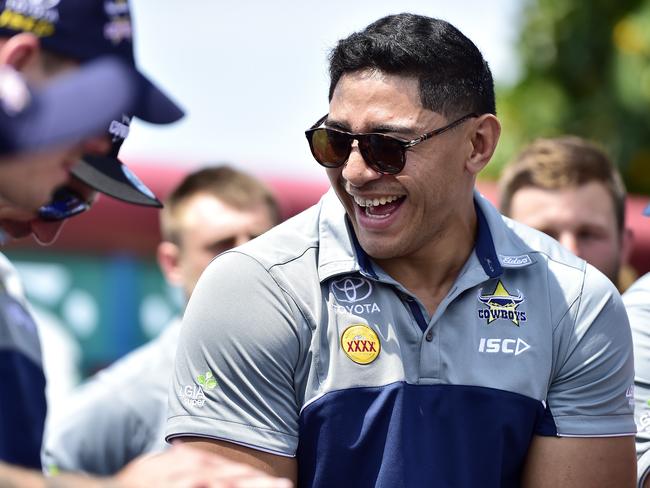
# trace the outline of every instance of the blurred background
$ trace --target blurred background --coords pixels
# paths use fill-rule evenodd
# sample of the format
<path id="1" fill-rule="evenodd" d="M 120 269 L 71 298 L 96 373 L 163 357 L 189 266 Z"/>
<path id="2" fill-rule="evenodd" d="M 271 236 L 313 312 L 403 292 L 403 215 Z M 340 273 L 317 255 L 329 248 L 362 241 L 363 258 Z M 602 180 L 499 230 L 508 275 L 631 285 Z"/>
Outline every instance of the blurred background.
<path id="1" fill-rule="evenodd" d="M 225 162 L 265 179 L 279 197 L 285 218 L 316 202 L 328 186 L 322 169 L 313 161 L 302 132 L 327 111 L 327 53 L 337 40 L 388 14 L 406 11 L 442 18 L 454 24 L 477 44 L 490 64 L 497 84 L 497 109 L 504 129 L 497 153 L 481 177 L 480 188 L 492 201 L 498 199 L 493 183 L 504 163 L 521 147 L 536 137 L 573 133 L 601 142 L 608 150 L 624 174 L 631 196 L 629 217 L 638 239 L 632 263 L 639 274 L 650 270 L 650 224 L 641 220 L 640 211 L 650 192 L 650 0 L 561 0 L 507 0 L 450 2 L 434 0 L 400 0 L 398 9 L 392 0 L 297 2 L 288 0 L 227 2 L 212 0 L 131 0 L 138 65 L 187 110 L 185 120 L 162 128 L 135 120 L 120 157 L 163 199 L 185 173 L 203 164 Z M 70 386 L 156 335 L 181 306 L 180 294 L 166 286 L 153 258 L 159 238 L 157 211 L 129 206 L 103 196 L 92 212 L 69 221 L 57 243 L 44 249 L 29 241 L 8 245 L 6 253 L 17 265 L 38 318 L 44 325 L 43 343 L 59 352 L 56 362 L 70 383 L 54 386 L 62 396 Z"/>

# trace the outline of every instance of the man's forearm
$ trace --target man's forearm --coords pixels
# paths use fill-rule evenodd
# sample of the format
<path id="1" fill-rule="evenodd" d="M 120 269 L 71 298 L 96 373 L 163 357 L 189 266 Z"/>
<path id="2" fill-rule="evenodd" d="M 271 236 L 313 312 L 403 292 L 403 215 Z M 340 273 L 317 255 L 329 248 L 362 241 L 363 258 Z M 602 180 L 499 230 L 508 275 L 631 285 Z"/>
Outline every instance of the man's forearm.
<path id="1" fill-rule="evenodd" d="M 78 474 L 63 474 L 52 477 L 46 477 L 37 471 L 29 470 L 0 463 L 0 488 L 119 488 L 123 486 L 113 478 L 94 478 Z"/>

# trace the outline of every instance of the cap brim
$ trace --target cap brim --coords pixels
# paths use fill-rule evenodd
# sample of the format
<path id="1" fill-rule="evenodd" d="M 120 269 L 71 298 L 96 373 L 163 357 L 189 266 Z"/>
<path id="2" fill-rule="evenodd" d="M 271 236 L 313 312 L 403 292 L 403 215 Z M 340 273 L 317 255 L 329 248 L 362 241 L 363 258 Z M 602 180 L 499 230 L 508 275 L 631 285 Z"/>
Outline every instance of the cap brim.
<path id="1" fill-rule="evenodd" d="M 162 91 L 140 72 L 136 71 L 140 84 L 141 89 L 133 115 L 147 122 L 154 124 L 167 124 L 175 122 L 182 118 L 185 114 L 183 110 Z"/>
<path id="2" fill-rule="evenodd" d="M 160 208 L 163 206 L 150 189 L 143 184 L 123 163 L 114 157 L 106 156 L 92 156 L 88 155 L 75 165 L 71 172 L 76 177 L 94 189 L 117 199 L 133 204 Z"/>
<path id="3" fill-rule="evenodd" d="M 23 111 L 2 121 L 2 125 L 6 126 L 11 136 L 11 152 L 20 152 L 39 149 L 68 142 L 75 142 L 91 136 L 105 133 L 112 120 L 121 118 L 121 114 L 133 111 L 138 90 L 137 80 L 133 75 L 132 70 L 115 58 L 103 58 L 87 64 L 73 73 L 54 80 L 43 89 L 33 92 L 30 105 Z"/>

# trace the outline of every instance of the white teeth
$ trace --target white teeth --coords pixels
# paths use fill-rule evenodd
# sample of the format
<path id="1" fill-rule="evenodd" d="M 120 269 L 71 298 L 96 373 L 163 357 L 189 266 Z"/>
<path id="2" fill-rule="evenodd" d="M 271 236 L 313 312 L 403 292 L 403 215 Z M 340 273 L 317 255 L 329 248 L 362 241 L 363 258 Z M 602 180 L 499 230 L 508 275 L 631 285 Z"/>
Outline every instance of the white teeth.
<path id="1" fill-rule="evenodd" d="M 399 196 L 383 196 L 379 198 L 369 199 L 364 199 L 357 196 L 353 196 L 354 200 L 356 204 L 362 207 L 374 207 L 385 204 L 390 203 L 399 199 Z"/>

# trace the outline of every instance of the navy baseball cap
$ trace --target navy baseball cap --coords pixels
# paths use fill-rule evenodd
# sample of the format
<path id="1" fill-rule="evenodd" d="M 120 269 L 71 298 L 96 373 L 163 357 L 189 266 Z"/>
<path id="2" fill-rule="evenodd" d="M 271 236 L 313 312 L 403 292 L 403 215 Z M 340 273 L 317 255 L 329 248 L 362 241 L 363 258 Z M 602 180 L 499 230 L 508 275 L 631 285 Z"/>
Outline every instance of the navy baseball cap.
<path id="1" fill-rule="evenodd" d="M 650 205 L 648 205 L 645 209 L 643 213 L 646 216 L 650 216 Z"/>
<path id="2" fill-rule="evenodd" d="M 110 55 L 117 56 L 133 68 L 141 84 L 141 93 L 131 114 L 153 124 L 165 124 L 177 121 L 184 115 L 183 111 L 164 93 L 136 68 L 133 51 L 132 25 L 128 0 L 0 0 L 0 36 L 10 36 L 22 32 L 29 32 L 39 37 L 42 47 L 49 51 L 84 63 L 100 56 Z"/>
<path id="3" fill-rule="evenodd" d="M 79 142 L 85 138 L 103 134 L 107 125 L 120 114 L 131 109 L 137 96 L 137 83 L 132 74 L 132 70 L 116 57 L 104 57 L 96 60 L 69 74 L 62 75 L 39 90 L 31 89 L 19 73 L 9 66 L 0 66 L 0 156 L 44 149 L 59 144 Z"/>
<path id="4" fill-rule="evenodd" d="M 29 32 L 39 37 L 43 49 L 84 63 L 100 56 L 109 55 L 117 56 L 130 66 L 138 83 L 138 94 L 131 110 L 114 119 L 107 128 L 113 140 L 114 149 L 110 157 L 102 158 L 88 157 L 75 166 L 72 171 L 75 176 L 98 191 L 127 202 L 143 205 L 161 206 L 153 194 L 117 157 L 119 147 L 127 134 L 131 115 L 154 124 L 173 123 L 185 114 L 171 99 L 136 68 L 133 50 L 133 35 L 129 4 L 127 0 L 0 0 L 0 36 L 11 36 L 21 32 Z M 122 177 L 128 172 L 130 177 Z"/>

